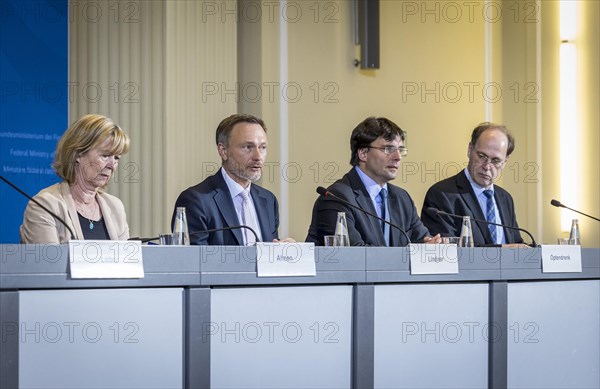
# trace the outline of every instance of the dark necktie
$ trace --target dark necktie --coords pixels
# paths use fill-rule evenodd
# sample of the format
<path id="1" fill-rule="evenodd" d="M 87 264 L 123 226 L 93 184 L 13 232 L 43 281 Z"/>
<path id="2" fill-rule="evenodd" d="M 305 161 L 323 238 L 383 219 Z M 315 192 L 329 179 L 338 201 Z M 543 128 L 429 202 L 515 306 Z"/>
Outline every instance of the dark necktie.
<path id="1" fill-rule="evenodd" d="M 486 221 L 495 223 L 495 207 L 493 197 L 494 194 L 493 191 L 488 189 L 483 191 L 484 195 L 486 196 L 487 200 Z M 488 223 L 488 228 L 490 232 L 492 240 L 492 243 L 496 244 L 497 237 L 496 230 L 496 226 Z"/>
<path id="2" fill-rule="evenodd" d="M 382 188 L 379 193 L 378 197 L 379 195 L 381 202 L 381 217 L 388 222 L 390 221 L 390 218 L 387 205 L 387 188 Z M 390 242 L 389 243 L 390 237 L 390 228 L 389 224 L 382 222 L 382 229 L 386 245 L 389 246 Z"/>

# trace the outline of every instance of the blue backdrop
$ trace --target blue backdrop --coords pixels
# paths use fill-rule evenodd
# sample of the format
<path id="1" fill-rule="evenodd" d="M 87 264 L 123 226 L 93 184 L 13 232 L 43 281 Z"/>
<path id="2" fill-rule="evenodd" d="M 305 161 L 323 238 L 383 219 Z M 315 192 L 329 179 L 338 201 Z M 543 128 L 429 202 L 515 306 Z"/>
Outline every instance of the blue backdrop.
<path id="1" fill-rule="evenodd" d="M 41 189 L 59 181 L 51 167 L 57 141 L 68 125 L 68 4 L 66 0 L 57 1 L 45 0 L 26 1 L 20 0 L 0 0 L 0 174 L 31 195 L 35 195 Z M 27 200 L 5 183 L 0 181 L 0 243 L 15 243 L 19 241 L 19 228 Z"/>

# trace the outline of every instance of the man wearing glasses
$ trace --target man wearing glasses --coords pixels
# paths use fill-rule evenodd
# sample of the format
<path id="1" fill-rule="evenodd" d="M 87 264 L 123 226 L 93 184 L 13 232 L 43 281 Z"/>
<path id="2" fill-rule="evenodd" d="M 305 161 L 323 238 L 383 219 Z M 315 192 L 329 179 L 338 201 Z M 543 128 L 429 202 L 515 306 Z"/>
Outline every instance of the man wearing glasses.
<path id="1" fill-rule="evenodd" d="M 473 130 L 468 148 L 468 167 L 458 174 L 434 184 L 428 191 L 425 198 L 421 215 L 424 223 L 432 233 L 439 233 L 443 236 L 460 236 L 462 221 L 459 219 L 427 212 L 430 207 L 438 210 L 463 216 L 468 216 L 518 228 L 512 196 L 506 191 L 493 183 L 500 174 L 515 146 L 514 138 L 505 126 L 491 123 L 482 123 Z M 474 244 L 477 246 L 524 243 L 518 231 L 497 226 L 474 222 L 473 227 Z"/>
<path id="2" fill-rule="evenodd" d="M 413 242 L 440 243 L 440 236 L 431 237 L 427 229 L 420 220 L 414 203 L 406 191 L 388 182 L 396 178 L 402 157 L 407 155 L 407 150 L 404 146 L 405 134 L 403 130 L 391 121 L 385 118 L 368 117 L 354 129 L 351 136 L 351 170 L 328 188 L 330 192 L 352 204 L 382 218 L 403 229 Z M 338 212 L 345 212 L 347 220 L 350 244 L 354 246 L 405 246 L 408 242 L 401 231 L 333 198 L 321 196 L 316 200 L 313 210 L 312 220 L 306 241 L 323 246 L 325 235 L 334 235 Z"/>

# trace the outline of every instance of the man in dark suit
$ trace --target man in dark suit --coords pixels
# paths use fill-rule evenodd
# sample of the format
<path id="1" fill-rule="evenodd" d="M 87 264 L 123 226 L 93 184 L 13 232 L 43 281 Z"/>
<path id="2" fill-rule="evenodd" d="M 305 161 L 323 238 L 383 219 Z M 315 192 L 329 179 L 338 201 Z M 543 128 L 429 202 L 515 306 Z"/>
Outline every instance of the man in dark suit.
<path id="1" fill-rule="evenodd" d="M 216 131 L 216 140 L 218 152 L 222 160 L 222 167 L 216 174 L 207 178 L 202 182 L 183 191 L 177 199 L 175 207 L 185 207 L 190 235 L 191 244 L 202 245 L 244 245 L 253 244 L 257 239 L 249 229 L 241 228 L 205 233 L 197 233 L 200 231 L 246 225 L 256 231 L 260 242 L 278 241 L 279 216 L 277 199 L 271 192 L 253 183 L 260 178 L 266 156 L 267 148 L 266 126 L 260 118 L 251 115 L 237 114 L 228 117 L 221 122 Z M 294 241 L 287 238 L 282 241 Z"/>
<path id="2" fill-rule="evenodd" d="M 402 157 L 406 155 L 407 150 L 404 146 L 405 132 L 393 122 L 385 118 L 369 117 L 354 129 L 351 136 L 351 164 L 353 168 L 342 178 L 330 186 L 328 190 L 337 196 L 398 226 L 406 232 L 412 242 L 440 243 L 440 236 L 432 237 L 419 218 L 414 204 L 407 191 L 388 183 L 396 177 Z M 338 212 L 345 212 L 347 220 L 350 244 L 354 246 L 404 246 L 409 243 L 402 232 L 373 217 L 329 197 L 320 196 L 316 201 L 313 210 L 311 223 L 306 241 L 320 245 L 324 244 L 324 235 L 334 235 L 336 226 Z"/>
<path id="3" fill-rule="evenodd" d="M 458 174 L 434 184 L 428 191 L 425 198 L 421 215 L 423 222 L 432 233 L 439 233 L 443 236 L 460 236 L 462 223 L 461 219 L 437 214 L 427 209 L 431 208 L 454 214 L 485 220 L 518 228 L 516 219 L 513 199 L 509 193 L 494 183 L 504 167 L 515 146 L 514 139 L 505 126 L 488 123 L 482 123 L 473 130 L 468 148 L 468 167 Z M 524 243 L 518 231 L 484 223 L 473 222 L 472 230 L 475 246 Z"/>

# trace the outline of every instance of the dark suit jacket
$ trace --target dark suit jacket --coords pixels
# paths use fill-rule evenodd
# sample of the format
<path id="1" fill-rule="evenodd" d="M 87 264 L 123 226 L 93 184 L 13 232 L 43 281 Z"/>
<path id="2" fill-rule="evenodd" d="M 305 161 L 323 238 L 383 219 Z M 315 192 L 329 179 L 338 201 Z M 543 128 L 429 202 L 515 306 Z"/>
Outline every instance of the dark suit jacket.
<path id="1" fill-rule="evenodd" d="M 485 220 L 485 216 L 464 170 L 456 175 L 434 184 L 428 191 L 425 198 L 421 215 L 422 220 L 432 234 L 439 233 L 443 236 L 460 236 L 462 224 L 461 219 L 441 215 L 429 214 L 426 209 L 430 207 L 449 213 Z M 518 227 L 515 214 L 513 199 L 507 191 L 494 184 L 494 196 L 503 224 L 511 226 Z M 487 224 L 473 222 L 473 237 L 475 246 L 483 246 L 493 244 Z M 524 243 L 518 231 L 504 228 L 504 233 L 507 243 Z"/>
<path id="2" fill-rule="evenodd" d="M 220 170 L 215 175 L 208 177 L 202 182 L 197 185 L 187 189 L 181 193 L 176 202 L 175 207 L 186 207 L 186 212 L 191 244 L 196 245 L 243 245 L 243 229 L 237 229 L 205 233 L 193 233 L 199 231 L 240 225 L 230 193 Z M 277 199 L 271 192 L 253 183 L 250 191 L 257 214 L 263 241 L 270 242 L 274 239 L 278 239 L 278 230 L 279 220 Z"/>
<path id="3" fill-rule="evenodd" d="M 315 202 L 312 215 L 312 220 L 306 241 L 313 242 L 317 245 L 323 245 L 325 235 L 334 235 L 338 212 L 346 212 L 350 244 L 354 246 L 385 246 L 385 242 L 380 221 L 360 211 L 329 197 L 320 196 Z M 419 218 L 414 203 L 406 191 L 388 183 L 388 204 L 390 212 L 390 222 L 402 228 L 408 235 L 412 242 L 422 242 L 424 237 L 430 234 Z M 369 195 L 356 170 L 352 168 L 343 178 L 337 181 L 328 188 L 332 193 L 357 206 L 374 214 L 376 211 Z M 396 228 L 390 226 L 390 246 L 405 246 L 407 242 L 403 234 Z"/>

